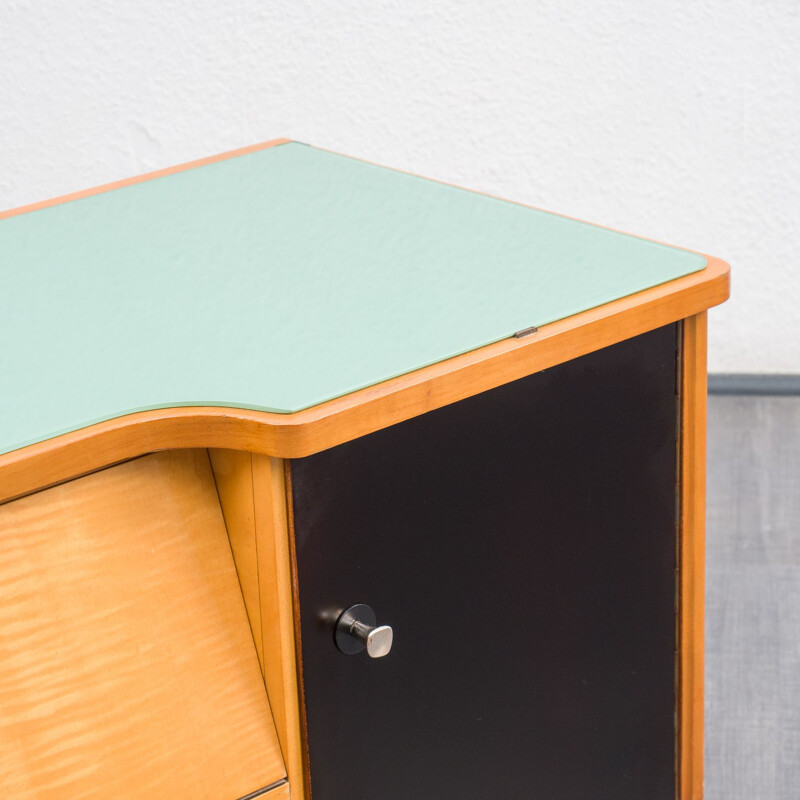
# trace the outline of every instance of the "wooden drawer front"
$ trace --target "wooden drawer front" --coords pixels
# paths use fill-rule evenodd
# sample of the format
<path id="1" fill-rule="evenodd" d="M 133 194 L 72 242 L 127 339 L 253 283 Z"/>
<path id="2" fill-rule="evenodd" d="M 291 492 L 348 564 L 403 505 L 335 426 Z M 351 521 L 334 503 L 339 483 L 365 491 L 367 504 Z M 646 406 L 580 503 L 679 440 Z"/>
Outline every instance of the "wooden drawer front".
<path id="1" fill-rule="evenodd" d="M 233 800 L 281 781 L 286 775 L 206 452 L 183 451 L 145 456 L 0 507 L 0 795 L 5 798 L 149 798 Z M 281 783 L 268 796 L 288 797 L 288 786 Z"/>

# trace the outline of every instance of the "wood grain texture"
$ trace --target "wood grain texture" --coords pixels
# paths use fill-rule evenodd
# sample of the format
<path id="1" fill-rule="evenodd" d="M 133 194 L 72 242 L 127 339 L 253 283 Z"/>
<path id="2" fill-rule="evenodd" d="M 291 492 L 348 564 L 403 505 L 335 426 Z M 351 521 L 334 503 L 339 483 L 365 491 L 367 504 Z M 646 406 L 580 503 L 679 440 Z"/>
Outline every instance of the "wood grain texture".
<path id="1" fill-rule="evenodd" d="M 297 672 L 295 657 L 295 634 L 286 497 L 283 462 L 266 456 L 227 450 L 211 450 L 210 454 L 226 524 L 231 541 L 241 582 L 248 587 L 245 594 L 256 607 L 250 618 L 261 659 L 262 670 L 278 735 L 295 798 L 302 798 L 302 748 L 300 739 Z M 237 549 L 243 554 L 236 558 Z"/>
<path id="2" fill-rule="evenodd" d="M 683 321 L 681 357 L 680 512 L 679 567 L 678 739 L 678 787 L 680 800 L 703 800 L 704 647 L 705 521 L 706 459 L 707 333 L 707 314 L 703 312 Z"/>
<path id="3" fill-rule="evenodd" d="M 303 457 L 394 424 L 695 314 L 724 301 L 729 295 L 729 267 L 725 262 L 709 256 L 707 269 L 542 327 L 532 336 L 521 339 L 510 338 L 291 415 L 213 407 L 174 408 L 135 413 L 38 443 L 0 456 L 0 502 L 154 450 L 204 447 L 234 449 L 283 458 Z"/>
<path id="4" fill-rule="evenodd" d="M 219 800 L 236 798 L 280 780 L 286 773 L 251 638 L 206 452 L 156 453 L 3 506 L 0 510 L 0 795 L 7 799 L 62 798 L 66 800 L 159 797 Z"/>
<path id="5" fill-rule="evenodd" d="M 261 616 L 252 477 L 251 455 L 247 452 L 217 449 L 208 451 L 226 527 L 259 661 L 263 671 L 263 657 L 261 627 Z"/>

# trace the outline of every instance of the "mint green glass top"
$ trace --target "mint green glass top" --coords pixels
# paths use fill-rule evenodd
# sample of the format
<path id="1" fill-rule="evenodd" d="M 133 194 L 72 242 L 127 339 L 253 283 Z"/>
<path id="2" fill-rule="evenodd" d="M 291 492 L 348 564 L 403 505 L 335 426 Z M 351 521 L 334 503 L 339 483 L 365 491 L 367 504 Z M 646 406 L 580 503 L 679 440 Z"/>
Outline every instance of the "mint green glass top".
<path id="1" fill-rule="evenodd" d="M 228 406 L 290 413 L 487 344 L 533 325 L 541 325 L 704 268 L 701 256 L 297 144 L 289 143 L 0 221 L 0 453 L 114 417 L 141 410 L 184 405 Z"/>

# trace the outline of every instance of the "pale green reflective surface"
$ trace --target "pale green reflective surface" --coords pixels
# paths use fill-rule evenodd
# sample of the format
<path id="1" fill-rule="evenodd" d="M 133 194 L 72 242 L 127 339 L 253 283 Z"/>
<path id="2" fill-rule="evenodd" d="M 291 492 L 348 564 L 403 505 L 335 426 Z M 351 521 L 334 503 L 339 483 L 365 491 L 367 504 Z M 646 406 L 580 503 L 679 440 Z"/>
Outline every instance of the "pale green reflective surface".
<path id="1" fill-rule="evenodd" d="M 704 268 L 703 257 L 292 143 L 0 221 L 0 453 L 134 411 L 170 406 L 217 405 L 290 413 L 506 337 L 519 329 L 549 322 Z"/>

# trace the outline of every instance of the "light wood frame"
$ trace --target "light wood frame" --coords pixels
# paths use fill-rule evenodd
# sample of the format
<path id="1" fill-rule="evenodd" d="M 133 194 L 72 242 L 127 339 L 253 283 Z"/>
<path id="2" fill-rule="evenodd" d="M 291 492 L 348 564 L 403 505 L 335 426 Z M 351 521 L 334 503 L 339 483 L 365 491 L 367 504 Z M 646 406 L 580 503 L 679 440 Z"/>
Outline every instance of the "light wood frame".
<path id="1" fill-rule="evenodd" d="M 702 312 L 684 320 L 682 324 L 680 368 L 679 506 L 678 567 L 678 652 L 677 665 L 678 683 L 677 708 L 678 800 L 703 800 L 704 708 L 704 633 L 705 535 L 707 360 L 707 312 Z"/>

